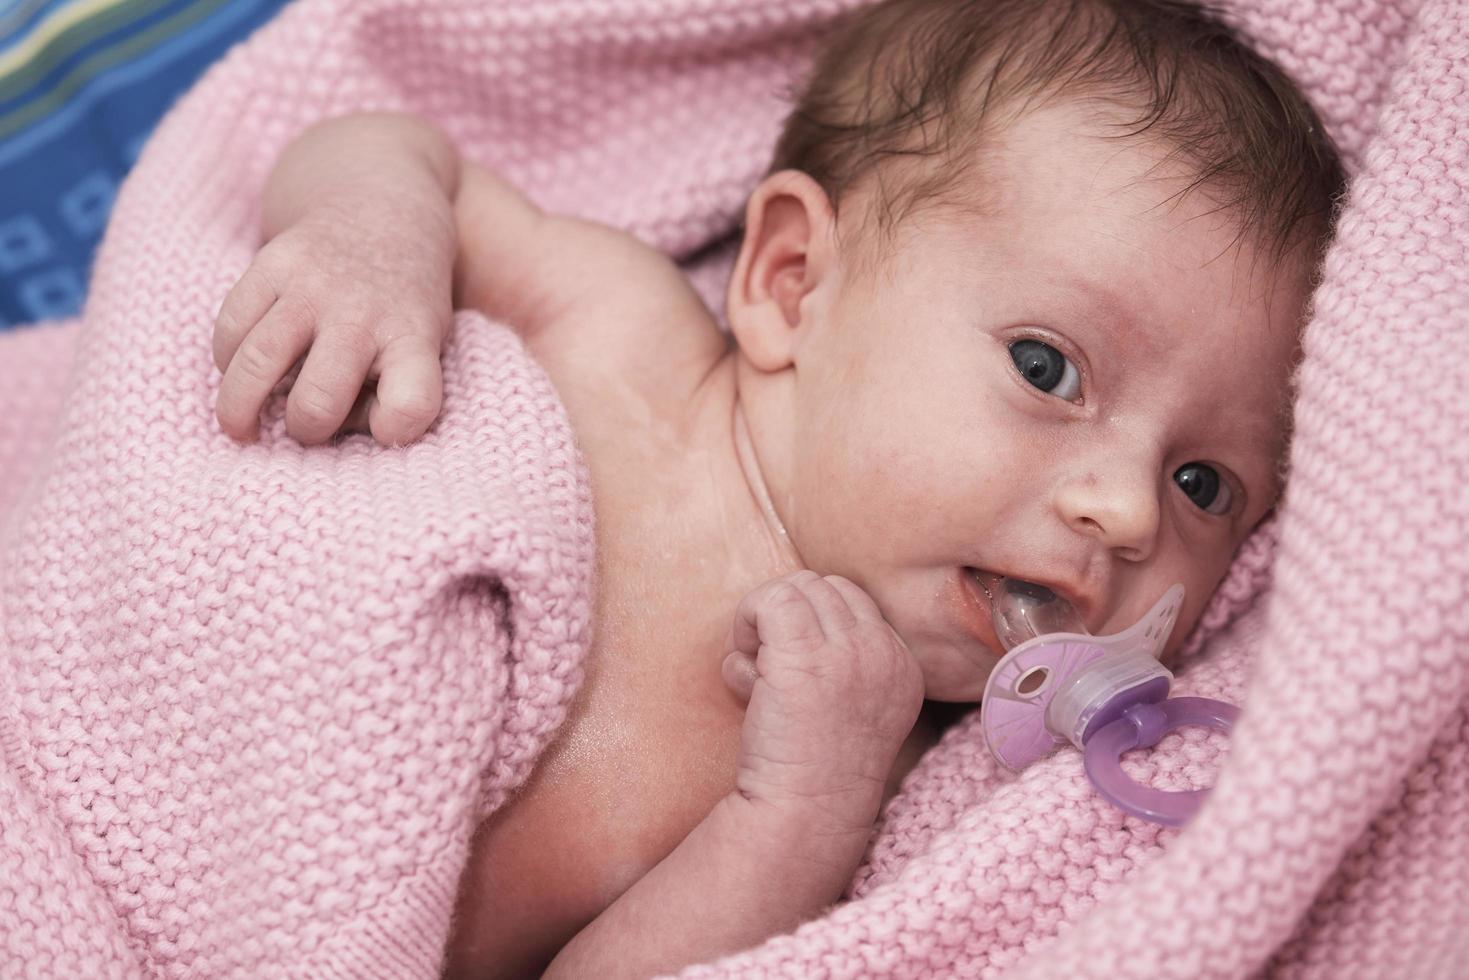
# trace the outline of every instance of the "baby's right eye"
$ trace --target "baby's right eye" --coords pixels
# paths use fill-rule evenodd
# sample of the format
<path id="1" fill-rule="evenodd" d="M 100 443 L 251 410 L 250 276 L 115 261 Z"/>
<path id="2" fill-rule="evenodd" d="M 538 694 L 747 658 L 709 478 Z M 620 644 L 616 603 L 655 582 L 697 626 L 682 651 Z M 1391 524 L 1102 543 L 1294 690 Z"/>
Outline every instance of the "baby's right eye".
<path id="1" fill-rule="evenodd" d="M 1078 370 L 1066 357 L 1049 344 L 1033 339 L 1023 339 L 1012 342 L 1009 346 L 1010 356 L 1021 376 L 1029 383 L 1040 390 L 1070 402 L 1076 401 L 1080 395 L 1080 378 Z"/>

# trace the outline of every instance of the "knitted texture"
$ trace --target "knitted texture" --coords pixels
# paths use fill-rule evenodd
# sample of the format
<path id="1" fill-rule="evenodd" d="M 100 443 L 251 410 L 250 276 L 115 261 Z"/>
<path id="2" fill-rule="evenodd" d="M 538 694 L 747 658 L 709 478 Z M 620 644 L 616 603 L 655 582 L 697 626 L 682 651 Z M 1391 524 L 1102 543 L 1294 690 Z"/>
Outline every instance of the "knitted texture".
<path id="1" fill-rule="evenodd" d="M 507 332 L 463 313 L 446 358 L 445 415 L 422 445 L 390 452 L 362 440 L 307 451 L 285 440 L 277 402 L 258 446 L 238 448 L 215 432 L 209 338 L 213 310 L 253 254 L 260 185 L 282 146 L 312 120 L 352 109 L 409 109 L 436 119 L 469 155 L 504 171 L 545 206 L 625 226 L 679 258 L 697 257 L 696 282 L 714 296 L 743 201 L 765 166 L 789 86 L 830 20 L 855 0 L 301 0 L 213 71 L 164 123 L 121 193 L 83 324 L 0 340 L 0 464 L 8 469 L 0 509 L 0 976 L 434 976 L 470 829 L 527 771 L 575 686 L 588 609 L 590 530 L 585 484 L 551 388 Z M 797 931 L 683 976 L 1453 977 L 1469 956 L 1469 406 L 1469 9 L 1454 0 L 1238 0 L 1229 15 L 1308 88 L 1356 174 L 1305 340 L 1288 495 L 1275 520 L 1248 542 L 1192 640 L 1177 690 L 1246 704 L 1233 741 L 1189 729 L 1125 766 L 1163 789 L 1218 783 L 1201 814 L 1180 833 L 1126 818 L 1096 798 L 1069 750 L 1011 777 L 988 758 L 973 717 L 950 731 L 887 808 L 846 903 Z"/>

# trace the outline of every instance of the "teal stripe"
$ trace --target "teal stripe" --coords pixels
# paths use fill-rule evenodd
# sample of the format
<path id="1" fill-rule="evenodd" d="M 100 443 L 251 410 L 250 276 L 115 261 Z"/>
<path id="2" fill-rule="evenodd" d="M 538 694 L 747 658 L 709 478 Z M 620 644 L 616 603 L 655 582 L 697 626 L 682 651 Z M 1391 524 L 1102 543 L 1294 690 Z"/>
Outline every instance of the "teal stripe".
<path id="1" fill-rule="evenodd" d="M 217 15 L 191 32 L 161 44 L 136 61 L 121 65 L 86 82 L 60 110 L 0 143 L 0 167 L 26 155 L 63 132 L 100 99 L 143 78 L 191 50 L 234 32 L 239 24 L 259 14 L 258 6 L 246 3 L 226 3 Z"/>
<path id="2" fill-rule="evenodd" d="M 43 90 L 48 87 L 47 78 L 90 46 L 97 49 L 116 43 L 142 28 L 145 22 L 156 18 L 165 7 L 179 5 L 179 0 L 141 0 L 101 10 L 95 15 L 73 25 L 50 40 L 17 70 L 6 76 L 0 76 L 0 103 L 23 101 L 29 88 Z"/>
<path id="3" fill-rule="evenodd" d="M 87 81 L 113 67 L 142 55 L 174 36 L 182 34 L 196 22 L 206 19 L 216 9 L 228 0 L 196 0 L 170 18 L 110 48 L 104 48 L 91 56 L 59 79 L 42 94 L 0 117 L 0 140 L 52 113 L 73 96 Z"/>
<path id="4" fill-rule="evenodd" d="M 42 17 L 48 6 L 47 0 L 14 0 L 14 2 L 0 7 L 0 55 L 23 39 Z"/>

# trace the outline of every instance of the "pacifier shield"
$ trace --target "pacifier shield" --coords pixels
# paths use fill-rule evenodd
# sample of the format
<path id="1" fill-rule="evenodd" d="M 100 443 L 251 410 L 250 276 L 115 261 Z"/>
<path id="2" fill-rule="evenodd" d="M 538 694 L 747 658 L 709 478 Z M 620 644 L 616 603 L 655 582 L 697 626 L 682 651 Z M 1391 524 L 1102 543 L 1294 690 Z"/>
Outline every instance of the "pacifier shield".
<path id="1" fill-rule="evenodd" d="M 1072 677 L 1105 655 L 1107 651 L 1088 637 L 1075 634 L 1053 634 L 1017 647 L 1003 658 L 989 676 L 981 707 L 981 727 L 989 750 L 1007 768 L 1018 771 L 1048 754 L 1065 739 L 1050 732 L 1046 722 L 1046 711 L 1051 701 Z"/>

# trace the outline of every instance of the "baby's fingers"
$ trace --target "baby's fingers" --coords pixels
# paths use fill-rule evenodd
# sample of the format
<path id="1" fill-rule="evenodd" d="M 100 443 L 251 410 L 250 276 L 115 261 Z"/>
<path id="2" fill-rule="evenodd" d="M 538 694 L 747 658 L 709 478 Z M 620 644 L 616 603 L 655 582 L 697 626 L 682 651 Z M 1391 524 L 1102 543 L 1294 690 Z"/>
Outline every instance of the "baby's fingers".
<path id="1" fill-rule="evenodd" d="M 375 395 L 368 408 L 368 425 L 375 439 L 385 446 L 404 446 L 420 437 L 436 419 L 442 406 L 442 376 L 439 344 L 429 336 L 417 332 L 400 336 L 388 342 L 378 359 L 378 378 Z"/>
<path id="2" fill-rule="evenodd" d="M 306 446 L 326 442 L 341 429 L 360 392 L 376 357 L 376 350 L 372 334 L 363 328 L 337 327 L 321 330 L 310 350 L 288 397 L 286 416 L 287 432 Z"/>
<path id="3" fill-rule="evenodd" d="M 798 652 L 808 652 L 820 646 L 826 638 L 816 609 L 799 583 L 807 576 L 820 578 L 811 572 L 800 572 L 767 582 L 744 596 L 736 610 L 729 641 L 734 651 L 756 658 L 762 646 L 794 649 Z"/>
<path id="4" fill-rule="evenodd" d="M 251 265 L 226 296 L 217 315 L 213 337 L 213 357 L 219 371 L 223 374 L 227 369 L 240 345 L 251 330 L 266 314 L 277 300 L 279 293 L 270 277 L 262 272 L 257 262 Z"/>
<path id="5" fill-rule="evenodd" d="M 231 437 L 242 440 L 254 439 L 258 432 L 259 417 L 264 404 L 274 388 L 302 356 L 310 346 L 314 331 L 313 319 L 309 308 L 283 300 L 275 304 L 255 328 L 248 333 L 230 360 L 220 385 L 216 413 L 222 429 Z"/>
<path id="6" fill-rule="evenodd" d="M 829 574 L 823 578 L 843 599 L 847 608 L 857 621 L 885 622 L 881 612 L 873 599 L 859 586 L 844 577 Z"/>

